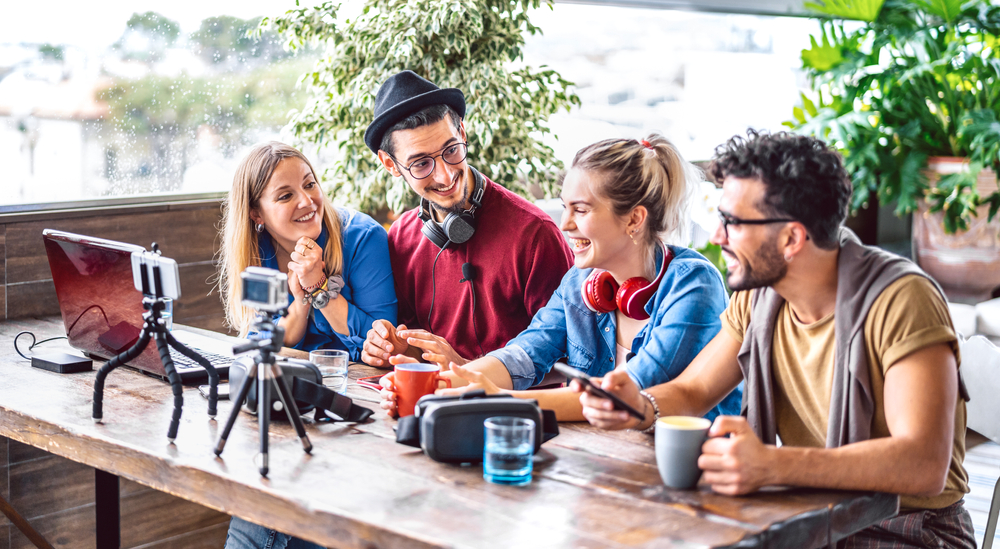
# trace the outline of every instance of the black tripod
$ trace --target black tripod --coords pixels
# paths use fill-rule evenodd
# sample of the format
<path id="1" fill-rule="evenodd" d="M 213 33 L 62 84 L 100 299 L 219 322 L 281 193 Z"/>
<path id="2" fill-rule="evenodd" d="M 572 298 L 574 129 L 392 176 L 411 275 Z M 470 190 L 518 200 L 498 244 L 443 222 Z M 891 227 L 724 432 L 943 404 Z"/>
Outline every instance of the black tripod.
<path id="1" fill-rule="evenodd" d="M 306 453 L 311 453 L 312 445 L 307 435 L 295 400 L 288 385 L 284 382 L 281 367 L 276 364 L 274 354 L 280 351 L 284 337 L 284 329 L 262 315 L 258 315 L 253 330 L 258 333 L 249 342 L 234 347 L 234 354 L 240 354 L 255 350 L 259 352 L 254 357 L 255 367 L 249 369 L 236 397 L 231 400 L 233 407 L 214 451 L 217 456 L 221 455 L 244 401 L 249 393 L 252 383 L 257 379 L 257 407 L 259 428 L 260 450 L 262 461 L 259 468 L 261 476 L 266 477 L 269 471 L 268 452 L 268 441 L 271 405 L 270 398 L 271 384 L 275 388 L 286 413 L 293 425 Z"/>
<path id="2" fill-rule="evenodd" d="M 151 338 L 155 339 L 157 349 L 172 389 L 174 400 L 174 408 L 167 435 L 168 441 L 173 442 L 176 437 L 183 406 L 182 385 L 180 378 L 177 374 L 169 349 L 171 347 L 202 366 L 208 373 L 210 384 L 208 415 L 213 420 L 217 413 L 218 388 L 219 378 L 217 371 L 209 361 L 174 338 L 167 329 L 160 315 L 165 308 L 160 267 L 154 264 L 152 288 L 148 279 L 145 261 L 141 258 L 139 264 L 143 289 L 144 325 L 138 340 L 132 347 L 113 358 L 101 367 L 96 376 L 94 387 L 93 418 L 95 422 L 101 422 L 103 415 L 103 394 L 105 379 L 111 371 L 137 357 L 144 351 Z M 157 245 L 153 243 L 153 250 L 158 253 Z"/>

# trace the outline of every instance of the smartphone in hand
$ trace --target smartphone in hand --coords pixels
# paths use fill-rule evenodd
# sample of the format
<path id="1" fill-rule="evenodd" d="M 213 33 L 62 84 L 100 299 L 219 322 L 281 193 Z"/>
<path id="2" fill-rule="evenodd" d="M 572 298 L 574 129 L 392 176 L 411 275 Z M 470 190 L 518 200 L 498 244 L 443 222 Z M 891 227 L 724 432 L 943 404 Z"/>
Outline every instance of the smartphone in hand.
<path id="1" fill-rule="evenodd" d="M 606 391 L 594 382 L 590 376 L 579 370 L 557 362 L 554 367 L 557 371 L 570 379 L 577 379 L 589 393 L 608 399 L 612 401 L 615 409 L 625 411 L 639 420 L 645 420 L 644 414 L 636 410 L 615 395 Z"/>

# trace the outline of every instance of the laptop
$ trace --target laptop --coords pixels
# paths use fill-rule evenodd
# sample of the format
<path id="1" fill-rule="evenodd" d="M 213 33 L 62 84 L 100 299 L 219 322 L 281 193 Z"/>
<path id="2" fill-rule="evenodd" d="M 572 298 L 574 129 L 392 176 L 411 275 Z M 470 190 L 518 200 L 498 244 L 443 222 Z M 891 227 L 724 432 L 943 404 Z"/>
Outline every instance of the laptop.
<path id="1" fill-rule="evenodd" d="M 134 252 L 144 252 L 144 247 L 65 232 L 45 229 L 43 239 L 69 344 L 93 359 L 107 360 L 130 348 L 138 339 L 143 325 L 142 293 L 134 287 L 131 257 Z M 233 360 L 232 346 L 235 339 L 218 340 L 188 330 L 176 329 L 170 332 L 177 340 L 205 357 L 218 370 L 221 377 L 227 377 L 229 366 Z M 127 365 L 163 379 L 167 379 L 155 342 L 152 338 L 144 351 Z M 198 364 L 171 348 L 171 356 L 183 383 L 193 383 L 208 379 L 207 372 Z"/>

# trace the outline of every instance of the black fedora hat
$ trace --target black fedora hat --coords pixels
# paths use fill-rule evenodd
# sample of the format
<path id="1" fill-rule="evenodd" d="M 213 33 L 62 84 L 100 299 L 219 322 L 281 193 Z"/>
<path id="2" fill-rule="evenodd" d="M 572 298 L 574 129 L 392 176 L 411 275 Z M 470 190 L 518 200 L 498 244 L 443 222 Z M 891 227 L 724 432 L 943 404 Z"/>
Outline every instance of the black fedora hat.
<path id="1" fill-rule="evenodd" d="M 367 129 L 364 137 L 366 145 L 377 154 L 385 133 L 391 126 L 423 108 L 433 105 L 444 104 L 452 108 L 460 117 L 464 117 L 466 108 L 464 96 L 461 90 L 453 88 L 442 89 L 410 70 L 405 70 L 388 78 L 379 89 L 376 95 L 374 109 L 374 119 Z"/>

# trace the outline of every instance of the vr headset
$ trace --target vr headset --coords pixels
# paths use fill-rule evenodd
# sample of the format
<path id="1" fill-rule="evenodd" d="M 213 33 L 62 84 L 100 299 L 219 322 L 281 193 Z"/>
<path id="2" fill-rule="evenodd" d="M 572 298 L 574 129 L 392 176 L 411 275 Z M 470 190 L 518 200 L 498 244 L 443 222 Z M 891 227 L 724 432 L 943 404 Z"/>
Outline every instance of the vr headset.
<path id="1" fill-rule="evenodd" d="M 534 452 L 538 451 L 543 443 L 558 435 L 558 426 L 553 410 L 540 410 L 537 401 L 511 397 L 504 395 L 486 395 L 484 391 L 477 389 L 456 397 L 426 395 L 418 400 L 415 415 L 400 418 L 397 425 L 397 442 L 422 449 L 427 456 L 436 461 L 450 463 L 477 463 L 483 461 L 484 439 L 484 420 L 498 416 L 511 416 L 534 420 L 536 426 Z"/>
<path id="2" fill-rule="evenodd" d="M 373 413 L 370 409 L 354 404 L 350 398 L 323 387 L 321 370 L 309 361 L 277 356 L 276 363 L 282 370 L 281 381 L 289 388 L 301 415 L 314 410 L 314 420 L 327 422 L 336 421 L 360 422 L 369 418 Z M 231 387 L 242 387 L 250 368 L 256 367 L 252 357 L 244 355 L 236 358 L 230 367 L 229 374 Z M 258 408 L 258 377 L 253 380 L 245 402 L 233 404 L 242 406 L 244 411 L 256 416 Z M 280 404 L 280 399 L 276 390 L 271 390 L 270 394 L 271 418 L 287 419 L 286 412 Z M 326 412 L 330 413 L 333 417 L 328 416 Z M 236 395 L 235 390 L 230 393 Z"/>

